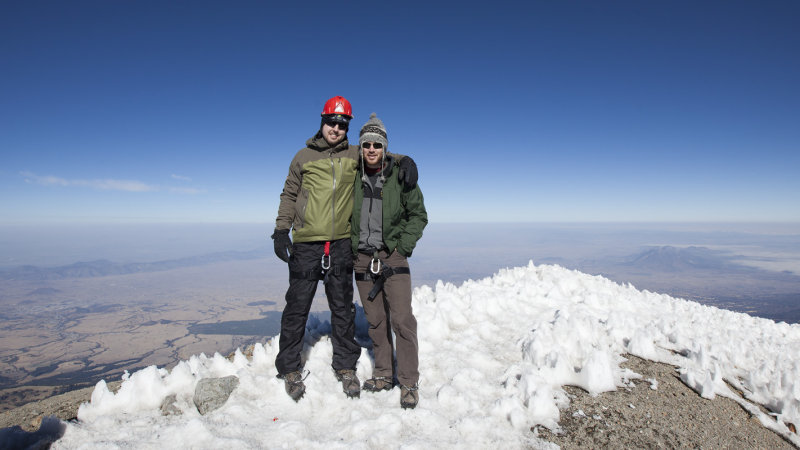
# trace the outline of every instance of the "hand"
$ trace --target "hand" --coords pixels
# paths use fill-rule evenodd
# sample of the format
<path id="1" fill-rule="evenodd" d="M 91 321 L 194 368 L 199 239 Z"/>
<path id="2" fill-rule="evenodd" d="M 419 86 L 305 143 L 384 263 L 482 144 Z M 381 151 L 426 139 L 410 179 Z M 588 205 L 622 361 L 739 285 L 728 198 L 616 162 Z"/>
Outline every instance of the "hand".
<path id="1" fill-rule="evenodd" d="M 398 179 L 402 182 L 405 189 L 413 189 L 417 185 L 418 175 L 418 170 L 416 164 L 412 158 L 408 156 L 406 156 L 398 162 L 399 166 Z"/>
<path id="2" fill-rule="evenodd" d="M 276 229 L 271 237 L 274 241 L 274 250 L 276 255 L 285 262 L 289 263 L 289 258 L 292 252 L 292 243 L 289 237 L 289 229 Z"/>

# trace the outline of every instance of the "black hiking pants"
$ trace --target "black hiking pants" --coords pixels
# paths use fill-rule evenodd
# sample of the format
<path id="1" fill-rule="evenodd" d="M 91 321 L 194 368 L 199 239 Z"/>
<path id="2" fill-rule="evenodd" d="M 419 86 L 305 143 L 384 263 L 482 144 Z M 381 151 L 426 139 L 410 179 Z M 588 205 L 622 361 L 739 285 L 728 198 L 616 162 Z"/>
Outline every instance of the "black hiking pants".
<path id="1" fill-rule="evenodd" d="M 324 242 L 294 243 L 289 263 L 290 285 L 285 296 L 286 304 L 282 315 L 278 354 L 276 358 L 276 367 L 280 376 L 302 369 L 301 355 L 307 319 L 317 287 L 323 272 L 321 262 L 324 251 Z M 331 241 L 330 252 L 330 268 L 326 271 L 323 280 L 331 314 L 333 357 L 332 366 L 334 370 L 347 369 L 355 369 L 361 350 L 355 339 L 355 306 L 353 302 L 353 261 L 350 238 Z"/>

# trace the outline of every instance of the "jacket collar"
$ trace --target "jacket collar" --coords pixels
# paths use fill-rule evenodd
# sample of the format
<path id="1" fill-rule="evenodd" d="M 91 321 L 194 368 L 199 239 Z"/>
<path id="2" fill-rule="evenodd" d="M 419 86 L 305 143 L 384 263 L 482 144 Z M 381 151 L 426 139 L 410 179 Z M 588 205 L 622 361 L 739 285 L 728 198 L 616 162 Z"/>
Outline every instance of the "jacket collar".
<path id="1" fill-rule="evenodd" d="M 346 136 L 341 142 L 332 147 L 328 143 L 324 138 L 321 133 L 322 132 L 317 132 L 314 136 L 310 138 L 306 141 L 306 145 L 308 148 L 322 152 L 323 151 L 331 151 L 336 152 L 350 148 L 348 140 Z"/>

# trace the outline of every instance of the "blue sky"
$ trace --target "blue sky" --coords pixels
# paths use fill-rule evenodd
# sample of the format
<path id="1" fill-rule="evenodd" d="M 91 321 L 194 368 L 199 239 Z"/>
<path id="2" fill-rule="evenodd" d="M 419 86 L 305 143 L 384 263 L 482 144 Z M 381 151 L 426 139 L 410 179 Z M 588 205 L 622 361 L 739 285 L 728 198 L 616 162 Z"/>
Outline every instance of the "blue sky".
<path id="1" fill-rule="evenodd" d="M 415 157 L 430 219 L 437 222 L 565 221 L 799 221 L 800 155 L 800 3 L 795 1 L 621 2 L 504 2 L 429 4 L 425 2 L 176 2 L 105 1 L 2 2 L 0 10 L 0 224 L 238 222 L 272 223 L 290 159 L 318 129 L 321 106 L 330 96 L 343 95 L 353 103 L 355 118 L 349 136 L 352 141 L 371 112 L 377 112 L 388 128 L 390 150 Z"/>

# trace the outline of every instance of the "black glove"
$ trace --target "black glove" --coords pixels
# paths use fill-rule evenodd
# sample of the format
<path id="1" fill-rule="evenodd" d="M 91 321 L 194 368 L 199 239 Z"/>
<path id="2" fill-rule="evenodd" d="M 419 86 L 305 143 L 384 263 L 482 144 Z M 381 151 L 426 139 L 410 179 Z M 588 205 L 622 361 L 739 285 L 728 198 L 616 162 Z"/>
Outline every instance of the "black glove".
<path id="1" fill-rule="evenodd" d="M 289 229 L 276 229 L 271 237 L 274 241 L 274 250 L 276 255 L 285 262 L 289 263 L 289 258 L 292 252 L 292 243 L 289 237 Z"/>
<path id="2" fill-rule="evenodd" d="M 417 185 L 418 175 L 418 170 L 416 164 L 412 158 L 408 156 L 406 156 L 398 162 L 399 167 L 398 178 L 403 184 L 405 190 L 413 189 Z"/>

